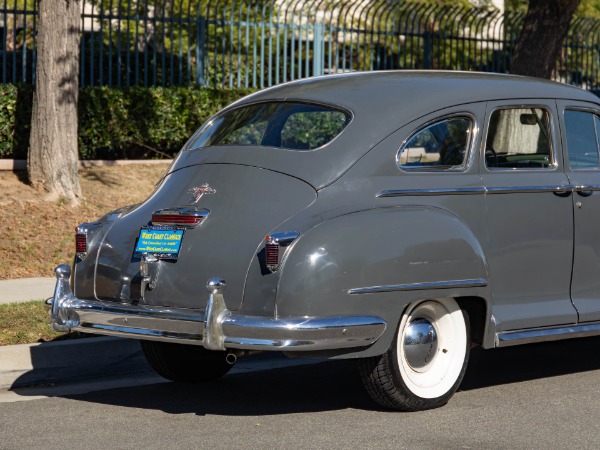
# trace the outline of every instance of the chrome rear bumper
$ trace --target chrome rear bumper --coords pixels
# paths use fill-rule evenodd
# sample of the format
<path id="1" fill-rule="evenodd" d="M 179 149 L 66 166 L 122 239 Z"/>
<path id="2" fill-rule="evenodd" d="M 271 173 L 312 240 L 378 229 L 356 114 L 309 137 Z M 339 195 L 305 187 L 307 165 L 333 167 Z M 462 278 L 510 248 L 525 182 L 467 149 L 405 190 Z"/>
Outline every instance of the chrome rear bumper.
<path id="1" fill-rule="evenodd" d="M 369 346 L 383 334 L 387 323 L 378 317 L 362 316 L 328 317 L 324 318 L 304 317 L 278 319 L 274 318 L 239 315 L 227 310 L 223 296 L 224 282 L 217 279 L 210 280 L 207 286 L 210 296 L 204 313 L 174 308 L 142 306 L 121 303 L 81 300 L 74 296 L 69 284 L 71 269 L 69 265 L 60 265 L 55 270 L 57 280 L 53 298 L 47 300 L 47 306 L 51 313 L 53 328 L 58 331 L 78 330 L 83 332 L 143 339 L 201 345 L 210 350 L 239 349 L 258 350 L 312 351 Z"/>

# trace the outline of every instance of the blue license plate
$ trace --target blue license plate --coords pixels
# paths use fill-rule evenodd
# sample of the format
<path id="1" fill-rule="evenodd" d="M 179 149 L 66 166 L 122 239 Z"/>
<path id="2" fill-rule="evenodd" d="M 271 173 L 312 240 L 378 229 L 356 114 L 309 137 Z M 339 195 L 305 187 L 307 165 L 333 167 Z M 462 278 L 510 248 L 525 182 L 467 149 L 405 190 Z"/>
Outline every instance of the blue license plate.
<path id="1" fill-rule="evenodd" d="M 140 230 L 135 250 L 136 254 L 151 254 L 166 259 L 177 259 L 180 249 L 184 231 L 180 229 L 169 229 L 149 227 L 145 227 Z"/>

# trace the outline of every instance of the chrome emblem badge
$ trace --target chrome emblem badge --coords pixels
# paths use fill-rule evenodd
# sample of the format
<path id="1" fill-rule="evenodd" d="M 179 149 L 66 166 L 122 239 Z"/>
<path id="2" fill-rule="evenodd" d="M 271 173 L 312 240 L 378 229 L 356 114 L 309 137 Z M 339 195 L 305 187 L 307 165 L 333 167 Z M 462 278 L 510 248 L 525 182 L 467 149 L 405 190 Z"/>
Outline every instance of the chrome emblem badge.
<path id="1" fill-rule="evenodd" d="M 194 187 L 187 191 L 190 194 L 192 194 L 192 196 L 188 203 L 190 205 L 198 203 L 202 196 L 206 194 L 212 194 L 216 193 L 216 190 L 210 187 L 208 183 L 204 183 L 204 184 L 198 187 Z"/>

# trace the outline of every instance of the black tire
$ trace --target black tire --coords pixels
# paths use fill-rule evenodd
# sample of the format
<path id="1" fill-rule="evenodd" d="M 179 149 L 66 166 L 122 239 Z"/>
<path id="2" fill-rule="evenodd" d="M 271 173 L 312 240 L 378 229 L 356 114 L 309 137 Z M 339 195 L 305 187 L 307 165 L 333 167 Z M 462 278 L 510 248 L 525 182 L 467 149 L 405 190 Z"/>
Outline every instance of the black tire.
<path id="1" fill-rule="evenodd" d="M 226 351 L 209 351 L 200 346 L 168 343 L 152 341 L 140 341 L 143 352 L 149 364 L 157 373 L 163 377 L 176 382 L 197 383 L 215 380 L 226 374 L 234 366 L 225 359 L 230 352 Z"/>
<path id="2" fill-rule="evenodd" d="M 445 405 L 459 387 L 467 368 L 470 345 L 470 329 L 468 316 L 452 298 L 442 300 L 428 300 L 410 305 L 403 316 L 390 349 L 382 355 L 360 360 L 359 367 L 361 377 L 368 393 L 375 402 L 386 408 L 402 411 L 417 411 L 435 408 Z M 418 332 L 429 329 L 428 334 Z"/>

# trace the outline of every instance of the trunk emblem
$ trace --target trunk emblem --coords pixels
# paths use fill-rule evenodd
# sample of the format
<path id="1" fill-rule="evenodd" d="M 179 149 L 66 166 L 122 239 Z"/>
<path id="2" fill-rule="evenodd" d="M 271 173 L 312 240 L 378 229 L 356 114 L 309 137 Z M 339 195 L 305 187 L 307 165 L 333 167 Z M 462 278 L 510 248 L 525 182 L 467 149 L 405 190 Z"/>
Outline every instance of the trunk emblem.
<path id="1" fill-rule="evenodd" d="M 192 205 L 198 203 L 204 194 L 212 194 L 216 193 L 216 190 L 210 187 L 207 182 L 200 186 L 191 188 L 187 193 L 192 194 L 192 196 L 187 205 Z"/>

